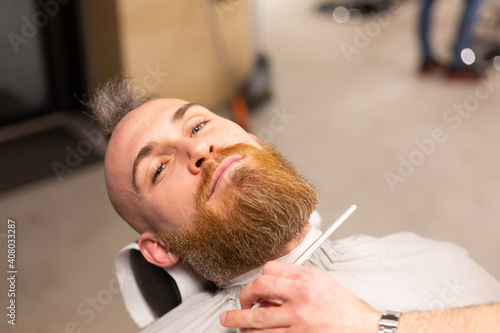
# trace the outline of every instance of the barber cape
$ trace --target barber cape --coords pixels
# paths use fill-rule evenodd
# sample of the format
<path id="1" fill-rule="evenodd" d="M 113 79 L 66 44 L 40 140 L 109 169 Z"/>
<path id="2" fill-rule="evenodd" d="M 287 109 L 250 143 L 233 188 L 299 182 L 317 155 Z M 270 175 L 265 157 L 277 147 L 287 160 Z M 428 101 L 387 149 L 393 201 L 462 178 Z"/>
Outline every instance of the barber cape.
<path id="1" fill-rule="evenodd" d="M 390 310 L 404 312 L 466 306 L 500 301 L 500 283 L 474 261 L 469 256 L 466 250 L 451 243 L 425 239 L 411 233 L 399 233 L 380 238 L 376 238 L 364 235 L 356 235 L 340 240 L 326 241 L 303 265 L 318 267 L 327 271 L 344 287 L 378 311 Z M 189 333 L 198 332 L 214 332 L 229 333 L 237 330 L 222 327 L 219 322 L 219 315 L 226 310 L 240 309 L 239 294 L 243 287 L 262 273 L 262 268 L 258 268 L 242 275 L 223 285 L 215 292 L 200 291 L 183 300 L 181 304 L 144 329 L 142 333 L 161 332 Z M 278 260 L 292 263 L 322 232 L 313 227 L 302 243 L 292 252 Z"/>

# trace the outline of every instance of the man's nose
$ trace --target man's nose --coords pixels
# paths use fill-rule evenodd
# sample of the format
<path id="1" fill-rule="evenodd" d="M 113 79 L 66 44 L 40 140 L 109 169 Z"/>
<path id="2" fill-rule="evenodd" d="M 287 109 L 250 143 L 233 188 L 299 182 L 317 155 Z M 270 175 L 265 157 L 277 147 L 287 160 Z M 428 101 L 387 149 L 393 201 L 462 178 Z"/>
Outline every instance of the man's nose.
<path id="1" fill-rule="evenodd" d="M 187 144 L 187 151 L 189 160 L 188 165 L 189 171 L 194 174 L 196 174 L 200 172 L 204 164 L 209 161 L 212 157 L 214 150 L 215 150 L 214 145 L 205 141 L 189 140 L 192 141 Z"/>

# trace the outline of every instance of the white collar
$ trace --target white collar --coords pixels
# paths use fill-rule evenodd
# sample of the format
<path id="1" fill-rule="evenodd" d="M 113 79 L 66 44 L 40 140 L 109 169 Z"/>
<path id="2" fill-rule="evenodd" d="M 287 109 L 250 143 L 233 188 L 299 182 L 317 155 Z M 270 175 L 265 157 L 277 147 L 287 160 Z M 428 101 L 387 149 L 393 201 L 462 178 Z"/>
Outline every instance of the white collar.
<path id="1" fill-rule="evenodd" d="M 302 242 L 293 250 L 289 253 L 275 260 L 280 261 L 288 262 L 292 263 L 323 233 L 320 230 L 316 228 L 312 226 L 310 230 Z M 255 279 L 262 274 L 263 266 L 261 266 L 245 273 L 225 283 L 218 286 L 222 288 L 227 288 L 236 286 L 241 285 L 245 285 Z"/>

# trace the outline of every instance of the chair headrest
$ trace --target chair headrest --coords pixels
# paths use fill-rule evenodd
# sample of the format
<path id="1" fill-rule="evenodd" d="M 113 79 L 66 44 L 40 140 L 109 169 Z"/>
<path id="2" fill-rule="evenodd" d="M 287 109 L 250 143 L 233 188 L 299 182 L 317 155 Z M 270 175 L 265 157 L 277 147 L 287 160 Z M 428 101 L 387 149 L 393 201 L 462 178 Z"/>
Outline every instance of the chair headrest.
<path id="1" fill-rule="evenodd" d="M 177 306 L 184 300 L 200 291 L 213 289 L 213 284 L 205 279 L 190 268 L 180 262 L 169 268 L 165 269 L 154 265 L 146 261 L 139 249 L 137 241 L 129 244 L 120 250 L 115 259 L 116 272 L 122 294 L 126 308 L 132 318 L 137 325 L 142 328 L 152 323 L 157 319 Z"/>

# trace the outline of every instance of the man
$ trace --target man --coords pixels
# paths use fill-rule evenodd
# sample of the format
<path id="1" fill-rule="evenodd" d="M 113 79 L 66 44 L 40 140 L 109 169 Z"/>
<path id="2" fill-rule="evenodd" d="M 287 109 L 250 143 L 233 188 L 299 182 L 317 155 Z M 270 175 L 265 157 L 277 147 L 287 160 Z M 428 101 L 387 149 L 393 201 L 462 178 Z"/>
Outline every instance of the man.
<path id="1" fill-rule="evenodd" d="M 118 213 L 139 233 L 139 249 L 147 261 L 167 269 L 181 260 L 207 279 L 217 283 L 219 290 L 215 293 L 201 292 L 187 299 L 148 328 L 145 332 L 235 332 L 220 325 L 219 316 L 225 311 L 241 308 L 237 298 L 243 287 L 262 274 L 262 265 L 271 260 L 293 262 L 314 240 L 321 231 L 312 228 L 308 221 L 318 202 L 317 193 L 280 154 L 234 123 L 214 114 L 201 105 L 175 99 L 151 99 L 131 87 L 130 81 L 122 80 L 104 85 L 89 105 L 109 137 L 105 163 L 106 184 L 111 201 Z M 436 305 L 459 306 L 500 300 L 500 284 L 467 256 L 466 252 L 452 244 L 426 240 L 408 232 L 377 239 L 366 236 L 355 236 L 340 241 L 324 243 L 304 265 L 320 267 L 333 276 L 347 289 L 378 310 L 395 309 L 400 311 L 428 309 Z"/>

